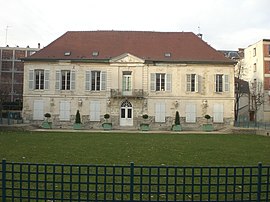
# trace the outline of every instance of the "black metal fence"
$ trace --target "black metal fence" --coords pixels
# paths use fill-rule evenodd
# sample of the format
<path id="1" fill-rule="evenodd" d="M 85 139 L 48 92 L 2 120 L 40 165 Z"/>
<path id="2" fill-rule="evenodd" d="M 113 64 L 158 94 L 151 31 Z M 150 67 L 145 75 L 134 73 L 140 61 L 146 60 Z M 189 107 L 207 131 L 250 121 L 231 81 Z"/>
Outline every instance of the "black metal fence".
<path id="1" fill-rule="evenodd" d="M 256 129 L 260 129 L 269 130 L 270 128 L 270 123 L 268 122 L 262 122 L 246 121 L 236 121 L 235 123 L 234 121 L 234 126 L 236 127 L 249 128 Z"/>
<path id="2" fill-rule="evenodd" d="M 1 196 L 2 202 L 13 201 L 123 201 L 132 201 L 136 202 L 149 201 L 242 201 L 270 201 L 270 166 L 263 166 L 260 162 L 257 166 L 195 167 L 161 166 L 137 166 L 132 163 L 127 166 L 109 165 L 73 165 L 51 164 L 15 163 L 3 160 L 1 164 Z"/>

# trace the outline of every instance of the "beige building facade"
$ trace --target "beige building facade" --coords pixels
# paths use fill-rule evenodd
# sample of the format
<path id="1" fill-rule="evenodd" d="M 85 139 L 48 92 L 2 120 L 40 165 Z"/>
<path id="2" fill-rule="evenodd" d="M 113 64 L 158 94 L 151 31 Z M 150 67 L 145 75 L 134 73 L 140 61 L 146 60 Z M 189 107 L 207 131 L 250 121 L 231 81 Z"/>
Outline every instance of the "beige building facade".
<path id="1" fill-rule="evenodd" d="M 180 113 L 182 130 L 201 130 L 202 124 L 206 122 L 204 115 L 209 114 L 216 130 L 232 124 L 234 119 L 234 63 L 224 57 L 209 46 L 193 33 L 184 39 L 196 44 L 199 49 L 200 45 L 216 57 L 212 60 L 201 56 L 196 57 L 196 52 L 190 51 L 190 58 L 178 59 L 186 53 L 177 53 L 179 46 L 172 48 L 168 51 L 161 50 L 162 59 L 155 57 L 157 49 L 151 50 L 151 46 L 145 45 L 150 40 L 148 36 L 160 41 L 168 38 L 168 42 L 173 36 L 177 42 L 181 33 L 131 32 L 113 32 L 91 32 L 89 37 L 98 37 L 108 38 L 112 41 L 112 36 L 122 35 L 121 40 L 126 37 L 126 40 L 131 40 L 133 36 L 138 40 L 144 39 L 142 46 L 139 40 L 137 45 L 128 46 L 126 41 L 122 51 L 122 43 L 118 41 L 117 52 L 111 50 L 113 57 L 101 56 L 102 52 L 109 49 L 110 44 L 100 45 L 100 49 L 89 49 L 97 44 L 89 44 L 88 52 L 94 58 L 84 58 L 75 56 L 75 50 L 68 50 L 68 45 L 61 47 L 61 38 L 31 57 L 24 60 L 24 100 L 23 115 L 24 121 L 39 125 L 44 119 L 44 113 L 51 113 L 54 128 L 71 128 L 74 122 L 76 111 L 79 110 L 82 118 L 83 128 L 88 129 L 101 129 L 104 114 L 109 114 L 114 129 L 139 129 L 139 125 L 143 122 L 142 115 L 147 113 L 149 117 L 150 130 L 170 130 L 174 122 L 176 110 Z M 73 32 L 61 37 L 65 39 Z M 170 42 L 168 47 L 175 46 Z"/>
<path id="2" fill-rule="evenodd" d="M 250 86 L 250 90 L 251 96 L 250 102 L 251 120 L 255 120 L 261 122 L 270 122 L 270 39 L 263 39 L 252 45 L 251 45 L 244 50 L 244 56 L 243 63 L 245 70 L 246 74 L 244 75 L 244 79 L 249 82 Z"/>

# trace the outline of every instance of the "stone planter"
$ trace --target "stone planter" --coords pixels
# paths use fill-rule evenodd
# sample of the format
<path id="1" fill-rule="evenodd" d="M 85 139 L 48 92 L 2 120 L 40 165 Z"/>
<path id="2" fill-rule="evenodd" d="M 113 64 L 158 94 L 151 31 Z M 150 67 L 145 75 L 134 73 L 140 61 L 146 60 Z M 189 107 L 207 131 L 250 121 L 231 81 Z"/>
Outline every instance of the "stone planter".
<path id="1" fill-rule="evenodd" d="M 43 129 L 51 129 L 52 127 L 52 122 L 44 121 L 41 126 Z"/>
<path id="2" fill-rule="evenodd" d="M 182 129 L 181 125 L 173 125 L 172 127 L 172 131 L 182 131 Z"/>
<path id="3" fill-rule="evenodd" d="M 73 126 L 74 131 L 75 130 L 79 130 L 82 129 L 82 124 L 80 123 L 74 123 Z"/>
<path id="4" fill-rule="evenodd" d="M 141 123 L 140 126 L 140 130 L 143 131 L 149 131 L 149 127 L 150 129 L 149 124 L 145 123 Z"/>
<path id="5" fill-rule="evenodd" d="M 213 125 L 211 124 L 203 124 L 203 131 L 210 132 L 214 130 Z"/>
<path id="6" fill-rule="evenodd" d="M 112 130 L 112 123 L 106 123 L 108 122 L 104 123 L 103 122 L 102 126 L 104 130 Z"/>

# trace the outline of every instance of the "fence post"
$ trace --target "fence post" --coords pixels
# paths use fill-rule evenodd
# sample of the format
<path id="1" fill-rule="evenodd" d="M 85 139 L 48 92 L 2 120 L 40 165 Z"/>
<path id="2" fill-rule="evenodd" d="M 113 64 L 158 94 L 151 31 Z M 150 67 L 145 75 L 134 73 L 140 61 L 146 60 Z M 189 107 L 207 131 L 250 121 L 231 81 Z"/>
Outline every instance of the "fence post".
<path id="1" fill-rule="evenodd" d="M 4 158 L 2 161 L 2 202 L 6 202 L 6 161 Z"/>
<path id="2" fill-rule="evenodd" d="M 258 164 L 258 177 L 257 192 L 257 201 L 260 201 L 261 199 L 261 184 L 262 178 L 261 180 L 262 176 L 262 164 L 260 161 Z"/>
<path id="3" fill-rule="evenodd" d="M 132 202 L 133 201 L 133 197 L 134 185 L 134 162 L 131 162 L 130 165 L 130 201 Z"/>

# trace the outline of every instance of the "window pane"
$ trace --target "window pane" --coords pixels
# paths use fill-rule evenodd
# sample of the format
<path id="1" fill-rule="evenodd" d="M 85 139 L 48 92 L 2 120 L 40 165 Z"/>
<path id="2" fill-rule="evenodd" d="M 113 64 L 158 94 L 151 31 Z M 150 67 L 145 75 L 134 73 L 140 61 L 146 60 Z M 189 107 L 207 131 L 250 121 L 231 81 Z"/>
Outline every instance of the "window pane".
<path id="1" fill-rule="evenodd" d="M 121 118 L 125 118 L 125 109 L 122 108 L 121 111 Z"/>
<path id="2" fill-rule="evenodd" d="M 132 118 L 132 109 L 128 109 L 128 118 Z"/>

